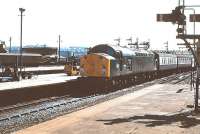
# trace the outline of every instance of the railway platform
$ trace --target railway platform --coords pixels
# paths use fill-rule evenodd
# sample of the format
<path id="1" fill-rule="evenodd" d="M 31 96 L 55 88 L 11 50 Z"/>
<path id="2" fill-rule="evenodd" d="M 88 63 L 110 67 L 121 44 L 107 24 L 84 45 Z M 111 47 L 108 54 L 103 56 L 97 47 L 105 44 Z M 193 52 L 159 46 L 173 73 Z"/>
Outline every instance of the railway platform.
<path id="1" fill-rule="evenodd" d="M 45 66 L 33 67 L 27 67 L 26 66 L 25 71 L 49 71 L 58 70 L 62 70 L 63 71 L 64 70 L 64 66 L 63 65 L 55 66 L 57 65 L 51 66 L 53 65 L 49 66 Z"/>
<path id="2" fill-rule="evenodd" d="M 123 96 L 104 102 L 88 108 L 83 109 L 79 111 L 58 117 L 52 120 L 44 122 L 39 124 L 13 133 L 17 134 L 81 134 L 144 134 L 146 133 L 151 134 L 199 134 L 200 126 L 200 115 L 193 115 L 191 111 L 192 109 L 187 106 L 193 105 L 193 91 L 190 91 L 189 85 L 185 84 L 156 84 Z"/>
<path id="3" fill-rule="evenodd" d="M 20 81 L 6 82 L 0 83 L 0 107 L 2 107 L 10 105 L 14 105 L 18 103 L 35 100 L 48 97 L 54 96 L 58 96 L 63 93 L 68 92 L 67 89 L 69 88 L 67 88 L 69 81 L 71 81 L 77 79 L 78 76 L 68 76 L 64 73 L 59 73 L 57 74 L 53 74 L 37 75 L 33 77 L 30 79 L 24 79 Z"/>
<path id="4" fill-rule="evenodd" d="M 67 76 L 67 75 L 63 73 L 59 73 L 57 74 L 50 74 L 38 75 L 37 77 L 37 75 L 30 79 L 25 79 L 20 81 L 6 82 L 0 83 L 0 92 L 7 90 L 19 90 L 23 88 L 27 88 L 39 86 L 49 85 L 59 83 L 61 83 L 71 80 L 75 79 L 79 76 Z"/>
<path id="5" fill-rule="evenodd" d="M 22 71 L 32 73 L 35 75 L 44 74 L 50 74 L 59 73 L 63 73 L 64 71 L 64 65 L 51 65 L 47 66 L 47 65 L 45 66 L 31 67 L 26 67 L 22 69 Z M 3 76 L 2 72 L 4 71 L 1 69 L 0 70 L 0 75 Z M 18 68 L 18 71 L 20 71 L 20 68 Z"/>

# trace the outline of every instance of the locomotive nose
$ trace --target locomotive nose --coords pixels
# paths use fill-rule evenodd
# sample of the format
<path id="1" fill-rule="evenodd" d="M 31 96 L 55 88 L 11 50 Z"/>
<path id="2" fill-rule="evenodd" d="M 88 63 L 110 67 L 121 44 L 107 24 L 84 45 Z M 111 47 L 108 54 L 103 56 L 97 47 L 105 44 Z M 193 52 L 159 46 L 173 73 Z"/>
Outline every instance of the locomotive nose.
<path id="1" fill-rule="evenodd" d="M 108 59 L 105 59 L 107 58 L 98 54 L 89 54 L 89 55 L 82 57 L 80 61 L 81 65 L 81 69 L 80 70 L 81 76 L 99 77 L 109 77 L 110 73 L 109 71 L 110 69 L 109 70 L 110 66 L 110 63 Z"/>

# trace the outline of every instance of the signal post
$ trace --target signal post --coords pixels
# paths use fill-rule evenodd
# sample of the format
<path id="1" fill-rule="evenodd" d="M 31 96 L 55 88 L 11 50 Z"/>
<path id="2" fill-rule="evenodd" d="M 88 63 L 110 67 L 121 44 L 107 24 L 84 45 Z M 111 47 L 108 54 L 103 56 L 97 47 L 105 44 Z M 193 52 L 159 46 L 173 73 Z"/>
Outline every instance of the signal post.
<path id="1" fill-rule="evenodd" d="M 177 34 L 176 38 L 178 39 L 182 39 L 185 43 L 184 44 L 191 52 L 193 55 L 195 62 L 197 74 L 194 96 L 195 96 L 194 104 L 194 108 L 195 112 L 199 111 L 198 108 L 199 91 L 199 87 L 200 69 L 200 35 L 196 35 L 195 32 L 195 22 L 200 22 L 200 14 L 192 14 L 190 16 L 190 22 L 194 22 L 194 33 L 192 34 L 186 34 L 186 17 L 184 12 L 186 9 L 186 7 L 190 7 L 191 10 L 191 7 L 198 7 L 196 6 L 185 6 L 185 1 L 183 0 L 183 4 L 181 6 L 180 4 L 180 0 L 179 0 L 179 4 L 171 13 L 167 14 L 157 14 L 157 21 L 160 22 L 170 22 L 174 24 L 177 24 Z M 189 40 L 193 40 L 193 44 L 191 44 Z M 193 8 L 194 12 L 195 13 L 195 10 Z M 195 44 L 196 46 L 196 51 L 195 48 Z M 194 47 L 191 46 L 193 45 Z M 197 40 L 197 44 L 196 42 Z"/>

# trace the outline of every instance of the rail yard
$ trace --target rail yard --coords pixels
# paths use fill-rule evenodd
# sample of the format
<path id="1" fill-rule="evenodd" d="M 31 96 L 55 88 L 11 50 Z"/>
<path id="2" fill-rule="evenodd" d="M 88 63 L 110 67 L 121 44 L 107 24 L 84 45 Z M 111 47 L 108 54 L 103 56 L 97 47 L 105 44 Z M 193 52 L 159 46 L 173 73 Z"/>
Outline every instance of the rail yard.
<path id="1" fill-rule="evenodd" d="M 188 87 L 195 75 L 194 61 L 192 55 L 188 53 L 168 53 L 144 50 L 130 49 L 129 48 L 115 45 L 103 44 L 95 46 L 89 50 L 87 55 L 84 55 L 79 61 L 72 58 L 71 62 L 67 61 L 65 66 L 60 66 L 39 67 L 28 67 L 25 71 L 34 73 L 40 70 L 44 72 L 38 75 L 34 75 L 29 79 L 25 79 L 20 81 L 6 82 L 0 83 L 0 118 L 0 131 L 3 133 L 9 133 L 58 117 L 62 115 L 77 111 L 103 102 L 110 101 L 123 95 L 134 94 L 135 91 L 143 90 L 156 84 L 174 84 L 174 85 L 182 83 Z M 76 76 L 71 76 L 64 70 L 71 65 L 71 68 L 80 66 L 78 71 L 81 73 Z M 64 72 L 55 74 L 56 69 L 61 70 Z M 43 132 L 35 132 L 39 134 Z M 7 97 L 12 95 L 12 98 Z M 53 72 L 52 75 L 48 73 Z M 47 71 L 45 75 L 45 70 Z"/>
<path id="2" fill-rule="evenodd" d="M 114 100 L 121 96 L 132 94 L 137 91 L 137 92 L 142 91 L 149 87 L 156 85 L 174 84 L 175 85 L 182 83 L 185 85 L 193 87 L 193 83 L 195 79 L 195 73 L 194 59 L 191 53 L 179 52 L 167 52 L 130 48 L 123 46 L 108 44 L 99 44 L 89 49 L 88 53 L 79 58 L 73 56 L 67 59 L 64 64 L 58 63 L 51 64 L 52 60 L 48 60 L 50 64 L 43 64 L 43 59 L 47 60 L 46 56 L 40 54 L 45 50 L 38 49 L 33 48 L 34 54 L 21 54 L 24 67 L 17 66 L 17 62 L 20 55 L 8 53 L 3 53 L 0 55 L 2 68 L 2 81 L 0 85 L 0 133 L 11 133 L 30 126 L 59 117 L 60 119 L 65 114 L 69 114 L 91 106 L 99 105 L 101 103 Z M 5 81 L 4 79 L 8 77 L 18 78 Z M 177 92 L 182 92 L 182 90 L 187 90 L 182 87 Z M 50 53 L 54 55 L 56 51 L 50 52 Z M 23 130 L 26 131 L 21 133 L 29 133 L 29 131 Z M 23 79 L 19 79 L 20 75 L 21 75 Z M 31 51 L 30 47 L 27 51 Z M 36 53 L 37 49 L 40 53 Z M 11 59 L 7 60 L 6 61 L 7 57 Z M 44 133 L 42 132 L 34 132 L 37 133 Z"/>
<path id="3" fill-rule="evenodd" d="M 38 44 L 35 38 L 23 44 L 22 26 L 25 8 L 19 8 L 20 15 L 20 39 L 19 46 L 12 46 L 12 37 L 9 38 L 9 48 L 5 41 L 0 40 L 0 133 L 5 134 L 11 133 L 18 134 L 89 134 L 95 133 L 100 134 L 194 134 L 199 134 L 200 126 L 199 88 L 200 80 L 200 36 L 196 30 L 196 23 L 200 21 L 200 14 L 195 13 L 200 6 L 198 5 L 187 5 L 184 0 L 178 0 L 178 5 L 169 13 L 162 14 L 153 12 L 157 22 L 170 22 L 176 26 L 176 39 L 180 39 L 175 43 L 169 41 L 165 42 L 165 50 L 155 47 L 156 43 L 162 40 L 161 35 L 166 40 L 170 40 L 171 33 L 158 32 L 158 28 L 148 28 L 148 20 L 140 24 L 145 31 L 141 29 L 134 34 L 142 34 L 149 37 L 146 42 L 142 36 L 142 41 L 137 37 L 134 43 L 132 36 L 123 41 L 120 35 L 114 42 L 105 40 L 117 33 L 123 33 L 123 35 L 133 34 L 137 30 L 138 25 L 133 27 L 140 18 L 130 18 L 131 27 L 125 32 L 126 27 L 112 34 L 105 32 L 115 27 L 129 25 L 127 21 L 123 22 L 119 19 L 113 23 L 111 18 L 104 22 L 100 18 L 109 15 L 113 8 L 109 6 L 109 12 L 105 7 L 105 12 L 102 10 L 95 13 L 96 9 L 92 9 L 85 15 L 86 4 L 82 2 L 84 8 L 81 13 L 75 13 L 74 6 L 70 14 L 67 14 L 67 5 L 64 10 L 60 4 L 59 9 L 56 3 L 53 4 L 56 16 L 52 13 L 51 21 L 47 20 L 48 16 L 42 17 L 42 21 L 38 20 L 44 26 L 36 28 L 37 22 L 31 23 L 36 31 L 24 34 L 27 36 L 35 35 L 31 33 L 37 33 L 34 38 L 41 36 Z M 73 29 L 67 38 L 58 35 L 57 45 L 47 45 L 43 42 L 51 41 L 52 36 L 50 35 L 55 33 L 55 27 L 58 27 L 56 31 L 68 30 Z M 73 43 L 72 47 L 61 44 L 65 39 L 69 41 L 72 40 L 81 41 L 78 43 Z M 64 19 L 66 16 L 70 18 L 71 13 L 76 15 L 77 21 L 68 19 L 63 21 L 56 18 L 60 16 Z M 169 50 L 168 44 L 175 44 L 184 46 L 184 49 L 174 49 Z M 91 22 L 86 21 L 87 14 L 92 14 L 91 10 L 96 14 L 89 17 Z M 193 34 L 189 34 L 191 30 L 188 22 L 193 22 Z M 124 10 L 130 9 L 128 14 L 132 16 L 132 8 L 128 8 Z M 42 32 L 47 27 L 48 35 Z M 188 14 L 187 10 L 192 10 L 194 14 Z M 83 47 L 87 39 L 89 42 L 86 47 Z M 45 5 L 45 12 L 51 2 Z M 92 34 L 87 32 L 93 28 Z M 40 4 L 37 4 L 39 12 L 40 10 Z M 76 3 L 76 9 L 81 8 Z M 151 18 L 146 13 L 145 18 Z M 106 25 L 110 25 L 110 27 L 106 29 Z M 69 28 L 67 23 L 72 24 Z M 87 22 L 91 29 L 86 26 Z M 99 2 L 97 8 L 101 7 Z M 62 9 L 66 14 L 61 13 Z M 27 16 L 32 15 L 27 12 Z M 100 31 L 95 30 L 100 27 Z M 127 32 L 131 29 L 135 31 Z M 78 39 L 78 35 L 83 37 Z M 189 15 L 190 19 L 186 19 Z M 81 21 L 78 19 L 83 17 Z M 78 28 L 79 32 L 75 32 Z M 185 43 L 178 43 L 181 41 Z"/>
<path id="4" fill-rule="evenodd" d="M 126 116 L 131 116 L 135 115 L 137 118 L 136 122 L 143 119 L 148 123 L 152 120 L 152 124 L 156 124 L 156 122 L 163 122 L 163 126 L 158 124 L 157 126 L 162 126 L 164 130 L 155 128 L 155 130 L 147 127 L 145 131 L 151 131 L 153 132 L 158 131 L 157 133 L 164 131 L 169 127 L 175 128 L 179 126 L 179 121 L 185 127 L 184 125 L 195 126 L 199 123 L 193 125 L 190 120 L 194 120 L 194 117 L 188 117 L 192 111 L 192 91 L 190 89 L 190 73 L 182 73 L 166 77 L 161 79 L 121 89 L 122 90 L 116 89 L 111 92 L 94 94 L 88 93 L 84 95 L 79 92 L 70 92 L 63 94 L 58 97 L 50 97 L 16 105 L 2 108 L 1 111 L 1 117 L 0 121 L 1 125 L 0 129 L 2 133 L 8 133 L 14 131 L 40 123 L 42 123 L 41 125 L 37 125 L 24 130 L 19 131 L 18 133 L 55 133 L 55 131 L 61 133 L 66 133 L 66 131 L 70 133 L 93 133 L 94 131 L 98 131 L 98 133 L 110 133 L 112 132 L 119 133 L 123 131 L 135 131 L 135 128 L 124 130 L 119 130 L 114 127 L 118 126 L 111 126 L 107 129 L 107 125 L 111 124 L 127 122 L 134 122 L 134 118 L 132 119 Z M 86 125 L 80 125 L 81 129 L 76 129 L 71 126 L 77 125 L 83 121 Z M 86 118 L 93 122 L 94 127 L 92 127 L 87 122 L 82 119 Z M 139 128 L 137 132 L 143 133 L 142 128 L 145 126 L 138 126 L 134 126 Z M 97 128 L 95 126 L 101 122 L 105 124 Z M 106 113 L 102 115 L 101 114 L 95 119 L 93 116 L 100 113 Z M 172 125 L 166 127 L 165 124 L 168 124 L 168 121 L 171 121 Z M 53 125 L 53 129 L 50 124 L 60 124 L 58 125 Z M 52 121 L 44 122 L 50 119 L 54 119 Z M 70 114 L 67 117 L 66 119 L 65 114 Z M 143 111 L 149 108 L 149 111 Z M 165 101 L 167 97 L 169 101 Z M 179 118 L 184 117 L 184 120 Z M 186 124 L 183 123 L 187 120 Z M 83 90 L 80 87 L 79 90 Z M 167 103 L 168 107 L 165 107 Z M 119 109 L 117 105 L 120 105 Z M 177 132 L 181 130 L 176 130 Z M 78 130 L 82 131 L 77 132 Z"/>
<path id="5" fill-rule="evenodd" d="M 177 77 L 177 79 L 168 79 L 161 81 L 155 83 L 151 86 L 147 84 L 133 87 L 128 89 L 124 89 L 120 94 L 127 94 L 119 97 L 120 92 L 116 92 L 112 95 L 115 99 L 107 100 L 107 96 L 110 99 L 110 94 L 104 96 L 104 102 L 95 105 L 88 100 L 87 105 L 93 104 L 94 106 L 80 110 L 80 111 L 75 112 L 65 115 L 61 112 L 62 116 L 57 117 L 57 113 L 56 109 L 62 111 L 62 106 L 56 108 L 52 108 L 52 110 L 44 111 L 40 114 L 34 113 L 31 115 L 39 115 L 42 119 L 42 115 L 47 115 L 50 111 L 55 113 L 56 118 L 54 119 L 17 132 L 17 134 L 48 133 L 52 134 L 55 133 L 63 134 L 68 133 L 75 133 L 79 134 L 86 133 L 90 134 L 95 133 L 101 134 L 106 133 L 114 133 L 118 134 L 125 133 L 136 133 L 141 134 L 145 133 L 156 134 L 164 133 L 165 134 L 170 133 L 174 134 L 189 133 L 195 134 L 199 133 L 199 115 L 193 114 L 191 109 L 192 99 L 193 94 L 190 90 L 190 86 L 188 86 L 186 81 L 182 80 L 180 83 L 176 83 L 180 77 Z M 93 100 L 100 99 L 100 95 L 93 98 Z M 65 106 L 67 107 L 71 107 L 71 103 Z M 78 105 L 75 101 L 74 105 Z M 19 117 L 16 121 L 20 121 Z M 39 123 L 40 119 L 36 119 Z M 158 84 L 160 82 L 163 84 Z"/>

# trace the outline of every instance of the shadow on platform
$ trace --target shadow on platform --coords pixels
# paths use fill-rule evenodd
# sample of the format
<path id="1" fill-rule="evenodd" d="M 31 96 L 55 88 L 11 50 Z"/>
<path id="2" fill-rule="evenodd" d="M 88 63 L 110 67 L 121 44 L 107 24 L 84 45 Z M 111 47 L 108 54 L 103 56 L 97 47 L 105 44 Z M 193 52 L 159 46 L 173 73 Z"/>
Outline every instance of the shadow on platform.
<path id="1" fill-rule="evenodd" d="M 116 124 L 129 122 L 142 123 L 146 125 L 148 127 L 152 127 L 164 125 L 169 125 L 171 124 L 180 122 L 180 123 L 179 127 L 183 128 L 187 128 L 195 126 L 200 124 L 200 119 L 196 118 L 196 116 L 190 116 L 191 114 L 190 115 L 181 113 L 175 113 L 177 114 L 169 115 L 151 115 L 135 116 L 127 118 L 120 118 L 104 120 L 96 120 L 99 121 L 103 121 L 105 125 L 111 125 Z"/>

